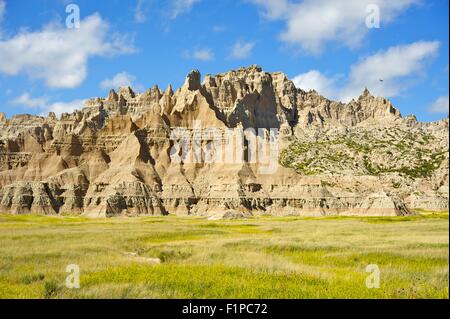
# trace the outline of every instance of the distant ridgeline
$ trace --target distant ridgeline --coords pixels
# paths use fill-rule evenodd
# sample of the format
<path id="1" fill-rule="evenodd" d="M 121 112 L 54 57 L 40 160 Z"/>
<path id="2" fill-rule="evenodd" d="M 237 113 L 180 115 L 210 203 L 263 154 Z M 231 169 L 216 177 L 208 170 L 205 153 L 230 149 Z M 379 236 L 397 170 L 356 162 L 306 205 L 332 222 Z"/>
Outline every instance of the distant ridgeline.
<path id="1" fill-rule="evenodd" d="M 199 71 L 191 71 L 182 87 L 174 92 L 170 86 L 163 92 L 156 86 L 139 95 L 127 87 L 109 93 L 108 97 L 91 99 L 77 111 L 57 117 L 51 113 L 46 117 L 19 114 L 7 120 L 0 112 L 0 212 L 16 214 L 49 214 L 98 216 L 184 214 L 204 215 L 213 218 L 236 218 L 261 214 L 284 215 L 408 215 L 419 209 L 434 211 L 448 210 L 449 165 L 448 146 L 448 119 L 430 123 L 418 123 L 414 116 L 402 117 L 397 109 L 385 98 L 372 96 L 367 88 L 358 99 L 345 104 L 327 99 L 314 91 L 306 92 L 297 87 L 282 73 L 267 73 L 257 65 L 221 74 L 205 76 L 202 84 Z"/>

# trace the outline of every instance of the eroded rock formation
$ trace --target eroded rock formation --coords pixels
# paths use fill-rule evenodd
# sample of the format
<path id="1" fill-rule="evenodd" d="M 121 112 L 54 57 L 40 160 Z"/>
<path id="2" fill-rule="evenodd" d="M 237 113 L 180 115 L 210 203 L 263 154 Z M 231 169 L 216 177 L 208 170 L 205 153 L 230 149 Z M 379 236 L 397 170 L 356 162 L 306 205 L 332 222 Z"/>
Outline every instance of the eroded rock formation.
<path id="1" fill-rule="evenodd" d="M 52 113 L 47 116 L 17 115 L 9 119 L 0 113 L 0 212 L 17 214 L 76 215 L 100 216 L 186 214 L 233 217 L 260 214 L 287 215 L 407 215 L 417 209 L 432 210 L 448 210 L 448 119 L 432 123 L 420 123 L 412 116 L 403 118 L 400 113 L 387 99 L 373 96 L 366 89 L 359 98 L 346 104 L 329 100 L 314 91 L 306 92 L 297 87 L 283 73 L 267 73 L 257 65 L 212 76 L 207 74 L 202 83 L 199 71 L 191 71 L 182 87 L 174 92 L 170 86 L 163 92 L 156 86 L 138 95 L 129 86 L 109 93 L 108 97 L 91 99 L 78 111 L 62 114 L 59 119 Z M 267 149 L 276 153 L 274 170 L 273 155 L 262 156 Z M 188 144 L 180 144 L 183 135 L 187 136 Z M 277 148 L 264 147 L 274 142 Z M 267 129 L 258 137 L 258 129 Z M 270 129 L 276 129 L 272 137 Z"/>

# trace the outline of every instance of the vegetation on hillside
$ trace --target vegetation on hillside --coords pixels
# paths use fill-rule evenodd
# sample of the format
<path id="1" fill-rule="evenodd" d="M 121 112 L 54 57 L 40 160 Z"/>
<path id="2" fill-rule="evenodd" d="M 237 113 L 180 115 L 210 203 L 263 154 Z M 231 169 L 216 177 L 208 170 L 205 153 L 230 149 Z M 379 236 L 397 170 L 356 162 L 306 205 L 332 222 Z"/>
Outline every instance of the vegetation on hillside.
<path id="1" fill-rule="evenodd" d="M 378 176 L 383 174 L 396 173 L 413 179 L 430 177 L 448 158 L 448 149 L 436 144 L 436 139 L 433 135 L 420 131 L 415 133 L 397 128 L 369 130 L 357 130 L 343 134 L 323 134 L 319 139 L 314 141 L 297 139 L 281 152 L 279 161 L 282 166 L 295 169 L 299 174 L 308 175 L 314 175 L 324 173 L 340 174 L 345 175 L 351 173 L 355 175 L 373 175 Z"/>

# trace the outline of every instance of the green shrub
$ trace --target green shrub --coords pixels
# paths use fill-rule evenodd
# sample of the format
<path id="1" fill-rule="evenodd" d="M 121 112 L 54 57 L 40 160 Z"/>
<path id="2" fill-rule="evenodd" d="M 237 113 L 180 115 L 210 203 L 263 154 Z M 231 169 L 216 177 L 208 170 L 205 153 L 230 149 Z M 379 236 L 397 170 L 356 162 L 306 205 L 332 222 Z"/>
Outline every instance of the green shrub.
<path id="1" fill-rule="evenodd" d="M 44 282 L 43 288 L 43 292 L 44 298 L 49 299 L 54 297 L 57 293 L 59 289 L 59 287 L 58 283 L 54 280 L 48 280 Z"/>

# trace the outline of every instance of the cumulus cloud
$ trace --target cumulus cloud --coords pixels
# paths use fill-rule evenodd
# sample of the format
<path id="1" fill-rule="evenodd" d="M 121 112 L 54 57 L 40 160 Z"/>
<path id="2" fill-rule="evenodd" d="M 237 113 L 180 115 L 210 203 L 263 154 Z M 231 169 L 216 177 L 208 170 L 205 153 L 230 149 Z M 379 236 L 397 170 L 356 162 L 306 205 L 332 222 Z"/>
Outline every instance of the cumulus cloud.
<path id="1" fill-rule="evenodd" d="M 208 48 L 199 48 L 201 49 L 197 49 L 190 51 L 185 51 L 183 55 L 185 58 L 189 59 L 193 59 L 203 61 L 209 61 L 214 59 L 214 53 L 212 49 Z"/>
<path id="2" fill-rule="evenodd" d="M 306 91 L 315 90 L 321 94 L 328 97 L 335 97 L 337 92 L 336 91 L 336 79 L 327 77 L 317 70 L 311 70 L 311 71 L 301 74 L 297 76 L 292 79 L 297 88 L 300 88 Z"/>
<path id="3" fill-rule="evenodd" d="M 65 102 L 54 102 L 50 104 L 45 108 L 44 109 L 42 113 L 45 114 L 49 112 L 53 112 L 58 116 L 59 116 L 63 113 L 69 113 L 74 111 L 83 107 L 85 100 L 78 99 L 73 101 Z"/>
<path id="4" fill-rule="evenodd" d="M 100 83 L 100 87 L 104 89 L 109 89 L 123 87 L 128 86 L 132 87 L 134 85 L 134 81 L 136 80 L 135 76 L 131 75 L 126 72 L 120 72 L 122 73 L 118 73 L 111 78 L 108 78 L 104 80 Z"/>
<path id="5" fill-rule="evenodd" d="M 87 64 L 90 57 L 99 56 L 112 56 L 133 53 L 135 49 L 132 43 L 127 40 L 126 36 L 120 34 L 110 35 L 109 25 L 98 14 L 94 14 L 81 21 L 81 27 L 77 29 L 68 29 L 61 25 L 52 23 L 47 25 L 40 31 L 23 31 L 10 38 L 0 41 L 0 74 L 12 75 L 27 74 L 30 78 L 43 80 L 47 86 L 57 88 L 73 88 L 79 86 L 87 76 Z"/>
<path id="6" fill-rule="evenodd" d="M 255 46 L 255 42 L 245 42 L 241 40 L 239 40 L 232 46 L 231 51 L 231 57 L 234 59 L 245 59 L 249 57 L 250 57 Z"/>
<path id="7" fill-rule="evenodd" d="M 86 101 L 79 99 L 68 102 L 63 102 L 59 101 L 55 102 L 50 102 L 50 99 L 47 97 L 31 97 L 29 93 L 25 93 L 10 102 L 12 105 L 21 106 L 38 110 L 42 115 L 48 114 L 48 112 L 54 112 L 58 116 L 65 112 L 72 112 L 77 109 L 81 109 Z"/>
<path id="8" fill-rule="evenodd" d="M 386 0 L 305 0 L 300 2 L 288 0 L 249 0 L 261 8 L 263 16 L 268 19 L 281 21 L 285 22 L 285 28 L 280 35 L 281 40 L 308 53 L 317 54 L 321 53 L 328 42 L 341 43 L 351 48 L 359 46 L 369 30 L 366 25 L 366 19 L 370 12 L 366 11 L 369 5 L 375 5 L 379 8 L 381 27 L 385 24 L 392 22 L 400 14 L 421 0 L 400 0 L 396 1 Z"/>
<path id="9" fill-rule="evenodd" d="M 24 93 L 12 101 L 11 104 L 15 105 L 24 106 L 30 108 L 41 108 L 47 105 L 48 103 L 48 97 L 31 98 L 29 94 L 30 93 Z"/>
<path id="10" fill-rule="evenodd" d="M 174 19 L 178 17 L 180 15 L 189 12 L 195 4 L 201 1 L 202 0 L 171 0 L 171 18 Z"/>
<path id="11" fill-rule="evenodd" d="M 351 71 L 349 77 L 349 83 L 344 92 L 342 98 L 347 100 L 357 95 L 364 87 L 368 87 L 376 94 L 388 97 L 396 96 L 409 86 L 412 82 L 407 78 L 413 75 L 419 75 L 423 69 L 426 60 L 435 55 L 438 51 L 440 44 L 437 40 L 428 42 L 420 41 L 407 45 L 395 46 L 370 56 L 364 59 L 351 67 Z"/>
<path id="12" fill-rule="evenodd" d="M 330 98 L 337 99 L 346 102 L 359 96 L 366 86 L 376 95 L 388 97 L 392 97 L 398 95 L 415 83 L 414 77 L 420 76 L 427 61 L 437 53 L 440 45 L 438 41 L 420 41 L 409 44 L 391 47 L 386 50 L 378 52 L 363 59 L 351 66 L 350 72 L 344 81 L 336 81 L 337 76 L 327 77 L 317 70 L 313 70 L 294 77 L 294 81 L 299 88 L 306 89 L 314 89 Z"/>
<path id="13" fill-rule="evenodd" d="M 444 113 L 448 114 L 449 112 L 449 96 L 447 95 L 448 96 L 443 96 L 439 97 L 436 101 L 431 104 L 428 109 L 430 113 Z"/>

